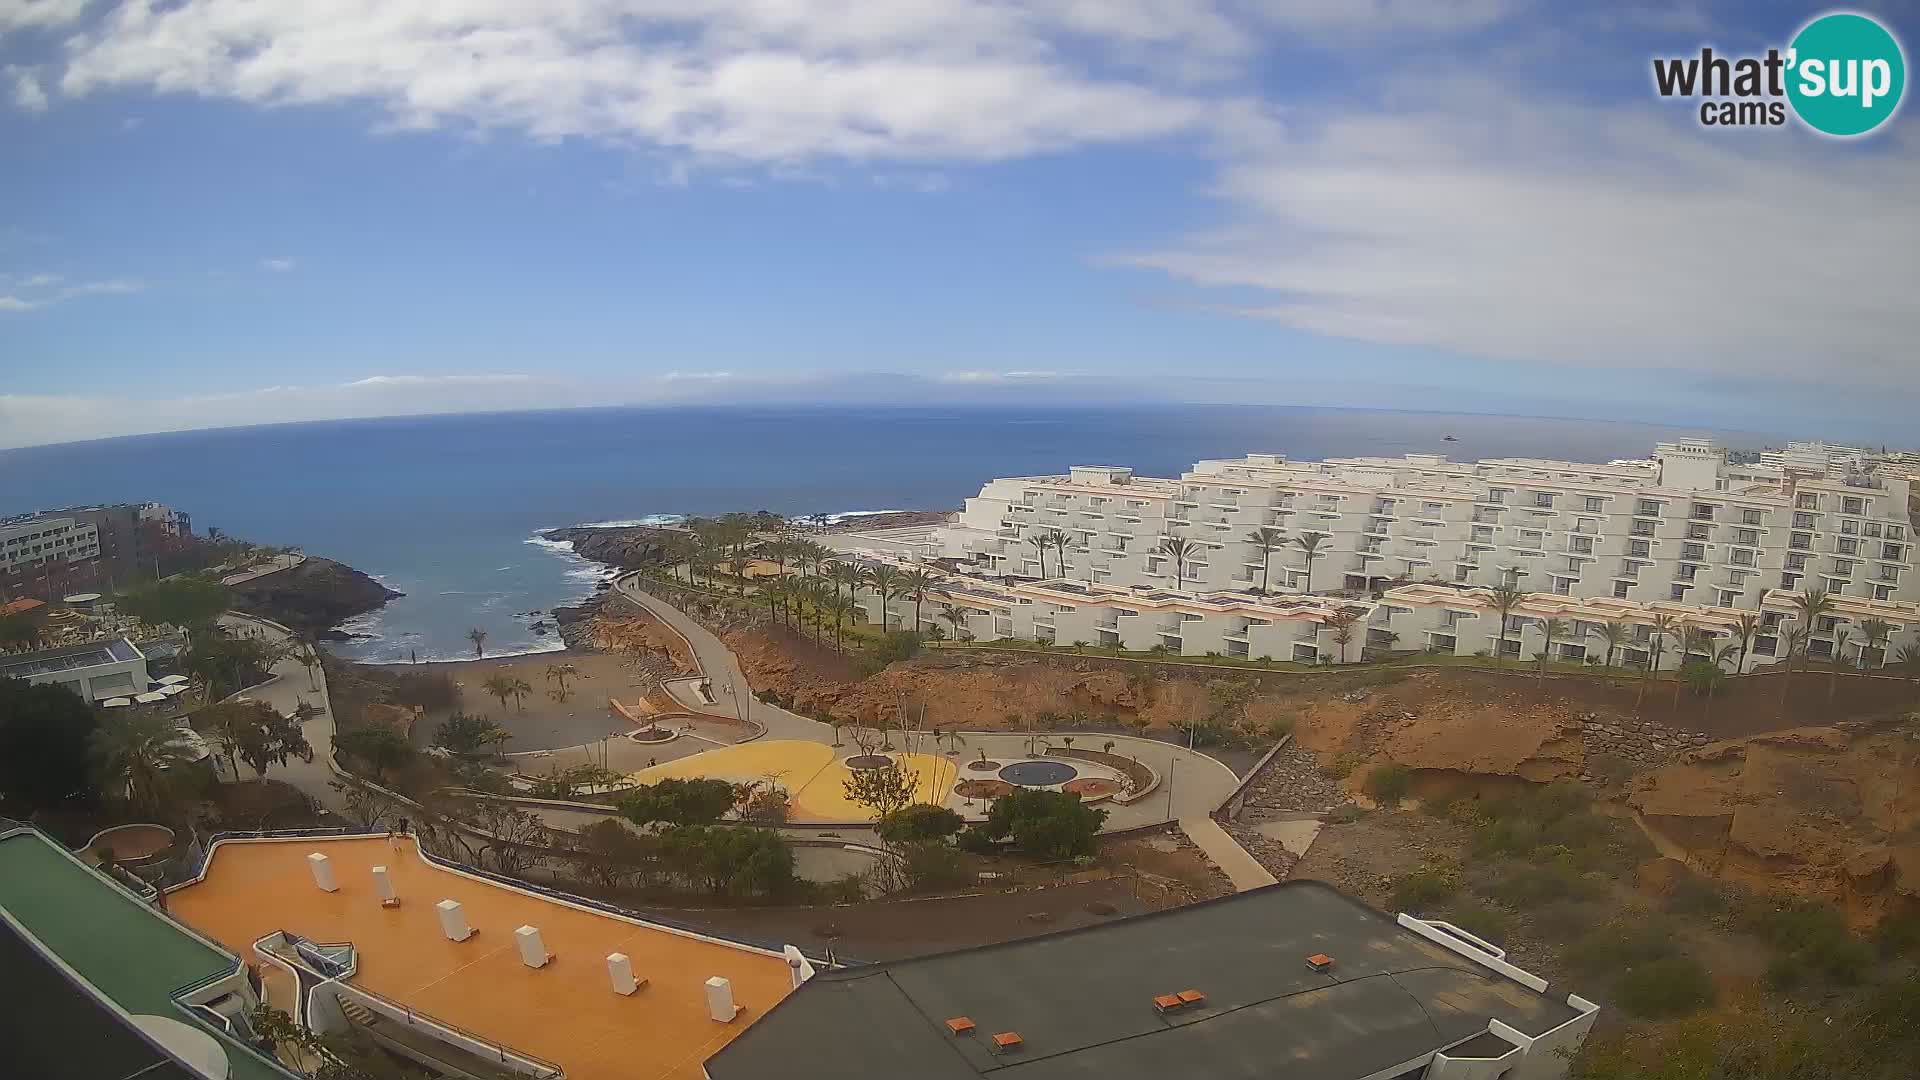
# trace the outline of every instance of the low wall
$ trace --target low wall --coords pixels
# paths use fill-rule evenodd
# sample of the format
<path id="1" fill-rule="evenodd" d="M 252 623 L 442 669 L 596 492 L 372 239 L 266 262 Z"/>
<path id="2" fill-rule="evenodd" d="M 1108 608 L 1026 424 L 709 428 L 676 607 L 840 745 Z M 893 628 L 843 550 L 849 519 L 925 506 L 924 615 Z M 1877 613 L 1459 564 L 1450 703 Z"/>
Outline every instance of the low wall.
<path id="1" fill-rule="evenodd" d="M 1285 735 L 1256 762 L 1239 784 L 1214 812 L 1214 817 L 1222 822 L 1238 820 L 1244 809 L 1245 802 L 1251 789 L 1262 777 L 1283 749 L 1290 745 L 1292 738 L 1291 733 Z"/>
<path id="2" fill-rule="evenodd" d="M 1123 755 L 1074 748 L 1048 747 L 1046 755 L 1078 758 L 1104 765 L 1119 772 L 1127 778 L 1129 785 L 1128 790 L 1112 797 L 1114 802 L 1124 805 L 1140 800 L 1155 790 L 1161 782 L 1158 773 L 1149 765 Z"/>

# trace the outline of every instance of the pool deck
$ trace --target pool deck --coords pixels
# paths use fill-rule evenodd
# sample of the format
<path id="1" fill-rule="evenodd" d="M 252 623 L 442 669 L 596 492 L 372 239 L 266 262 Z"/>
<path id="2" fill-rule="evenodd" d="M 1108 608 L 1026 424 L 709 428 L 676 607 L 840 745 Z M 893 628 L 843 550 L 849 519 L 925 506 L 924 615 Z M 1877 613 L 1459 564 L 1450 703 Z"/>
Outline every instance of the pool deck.
<path id="1" fill-rule="evenodd" d="M 375 837 L 223 842 L 215 848 L 203 880 L 168 894 L 175 916 L 236 951 L 251 950 L 253 942 L 279 929 L 324 942 L 352 941 L 358 951 L 358 970 L 349 984 L 562 1067 L 571 1080 L 698 1079 L 705 1059 L 788 995 L 791 977 L 784 959 L 761 950 L 623 919 L 436 866 L 420 857 L 411 839 Z M 703 983 L 714 974 L 728 978 L 742 1013 L 729 1025 L 708 1018 Z M 476 934 L 463 943 L 448 942 L 440 931 L 434 905 L 444 899 L 458 900 Z M 650 983 L 629 998 L 609 989 L 605 957 L 615 951 L 630 956 L 636 976 Z M 523 925 L 537 926 L 553 959 L 537 970 L 524 966 L 515 948 L 514 930 Z M 397 908 L 382 908 L 374 894 L 370 867 L 385 864 L 403 903 Z M 328 856 L 341 888 L 323 893 L 312 881 L 306 857 L 315 850 Z"/>

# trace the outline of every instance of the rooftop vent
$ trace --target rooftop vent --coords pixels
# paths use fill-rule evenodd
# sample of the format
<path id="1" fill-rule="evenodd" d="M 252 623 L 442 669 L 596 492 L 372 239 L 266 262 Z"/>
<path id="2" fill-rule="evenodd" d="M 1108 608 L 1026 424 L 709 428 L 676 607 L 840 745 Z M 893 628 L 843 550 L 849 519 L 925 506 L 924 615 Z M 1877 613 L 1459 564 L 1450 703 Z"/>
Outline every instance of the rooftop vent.
<path id="1" fill-rule="evenodd" d="M 1184 1004 L 1176 994 L 1162 994 L 1154 997 L 1153 1002 L 1156 1010 L 1162 1013 L 1180 1008 Z"/>
<path id="2" fill-rule="evenodd" d="M 1307 958 L 1307 963 L 1313 971 L 1321 973 L 1329 972 L 1334 963 L 1334 959 L 1329 955 L 1321 953 L 1312 955 Z"/>
<path id="3" fill-rule="evenodd" d="M 1182 1004 L 1188 1006 L 1196 1006 L 1202 1004 L 1207 1000 L 1205 994 L 1195 989 L 1188 989 L 1179 992 L 1177 997 Z"/>
<path id="4" fill-rule="evenodd" d="M 976 1030 L 976 1023 L 969 1018 L 962 1016 L 946 1019 L 945 1024 L 951 1035 L 960 1036 L 969 1034 Z"/>
<path id="5" fill-rule="evenodd" d="M 996 1034 L 992 1037 L 996 1052 L 1004 1053 L 1019 1049 L 1023 1044 L 1023 1037 L 1017 1031 L 1009 1031 Z"/>

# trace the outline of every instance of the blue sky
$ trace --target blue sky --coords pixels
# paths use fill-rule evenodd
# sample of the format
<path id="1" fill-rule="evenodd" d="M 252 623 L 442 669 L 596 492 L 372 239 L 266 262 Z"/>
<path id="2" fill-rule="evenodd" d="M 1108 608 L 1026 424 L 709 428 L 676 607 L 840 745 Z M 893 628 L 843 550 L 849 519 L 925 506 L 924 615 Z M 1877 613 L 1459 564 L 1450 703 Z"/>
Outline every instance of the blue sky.
<path id="1" fill-rule="evenodd" d="M 1650 92 L 1649 57 L 1781 45 L 1819 6 L 1773 4 L 1582 6 L 1503 0 L 887 0 L 469 0 L 138 1 L 0 0 L 0 447 L 157 429 L 408 412 L 682 400 L 1258 401 L 1537 413 L 1757 427 L 1898 441 L 1919 402 L 1920 214 L 1912 197 L 1920 151 L 1912 109 L 1871 137 L 1842 145 L 1795 128 L 1713 132 Z M 1868 7 L 1901 34 L 1920 24 L 1911 3 Z"/>

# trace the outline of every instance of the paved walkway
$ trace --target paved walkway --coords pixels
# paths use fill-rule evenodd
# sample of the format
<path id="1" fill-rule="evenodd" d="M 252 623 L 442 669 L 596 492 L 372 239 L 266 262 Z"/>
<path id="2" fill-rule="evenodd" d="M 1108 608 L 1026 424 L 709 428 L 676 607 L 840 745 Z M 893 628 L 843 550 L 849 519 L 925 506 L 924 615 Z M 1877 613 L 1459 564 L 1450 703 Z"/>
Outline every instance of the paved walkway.
<path id="1" fill-rule="evenodd" d="M 321 806 L 337 810 L 344 804 L 341 796 L 327 785 L 336 778 L 324 758 L 331 748 L 334 723 L 324 674 L 317 668 L 310 674 L 300 659 L 290 656 L 276 664 L 271 681 L 241 692 L 242 696 L 267 703 L 286 716 L 292 714 L 300 703 L 309 703 L 320 711 L 303 725 L 303 734 L 316 755 L 311 762 L 291 757 L 285 765 L 270 765 L 266 777 L 287 783 L 318 801 Z M 256 636 L 277 643 L 286 643 L 291 635 L 270 622 L 237 613 L 228 613 L 220 618 L 221 624 L 237 636 Z"/>
<path id="2" fill-rule="evenodd" d="M 1180 818 L 1179 823 L 1182 830 L 1231 881 L 1238 892 L 1278 883 L 1277 878 L 1262 866 L 1211 817 L 1204 814 Z"/>

